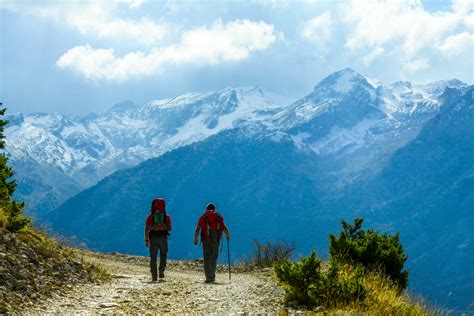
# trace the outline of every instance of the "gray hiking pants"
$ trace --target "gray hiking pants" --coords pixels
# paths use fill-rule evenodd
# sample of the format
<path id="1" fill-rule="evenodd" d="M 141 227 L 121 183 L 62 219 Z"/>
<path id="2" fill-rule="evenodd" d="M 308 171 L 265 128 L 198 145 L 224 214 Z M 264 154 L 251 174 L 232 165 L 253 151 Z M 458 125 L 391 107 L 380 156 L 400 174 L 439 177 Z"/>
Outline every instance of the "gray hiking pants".
<path id="1" fill-rule="evenodd" d="M 211 281 L 215 281 L 215 276 L 217 261 L 219 250 L 219 241 L 204 240 L 202 241 L 203 251 L 204 265 L 204 269 L 206 280 Z"/>
<path id="2" fill-rule="evenodd" d="M 160 253 L 160 262 L 159 269 L 160 273 L 164 273 L 166 266 L 166 262 L 168 250 L 168 236 L 150 236 L 150 248 L 149 246 L 150 253 L 150 270 L 152 275 L 152 279 L 155 280 L 157 279 L 157 262 L 158 250 Z"/>

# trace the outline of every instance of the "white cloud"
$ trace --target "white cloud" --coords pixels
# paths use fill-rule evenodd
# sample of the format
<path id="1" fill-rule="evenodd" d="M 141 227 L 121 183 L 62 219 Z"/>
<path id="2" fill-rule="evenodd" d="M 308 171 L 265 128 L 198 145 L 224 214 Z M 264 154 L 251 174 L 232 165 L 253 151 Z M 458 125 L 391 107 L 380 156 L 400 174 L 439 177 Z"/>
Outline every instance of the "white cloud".
<path id="1" fill-rule="evenodd" d="M 452 5 L 452 10 L 440 12 L 430 12 L 425 10 L 420 0 L 403 0 L 391 1 L 369 0 L 353 0 L 348 5 L 342 7 L 342 15 L 346 22 L 355 26 L 346 41 L 346 47 L 355 50 L 393 45 L 401 49 L 407 57 L 414 57 L 422 49 L 435 49 L 442 39 L 453 34 L 459 28 L 467 27 L 472 15 L 469 4 L 465 1 L 455 1 Z"/>
<path id="2" fill-rule="evenodd" d="M 129 4 L 129 8 L 131 9 L 135 9 L 139 8 L 142 4 L 146 2 L 148 0 L 125 0 L 125 2 Z"/>
<path id="3" fill-rule="evenodd" d="M 414 60 L 405 62 L 403 65 L 403 69 L 407 72 L 412 74 L 417 72 L 423 70 L 430 68 L 430 66 L 427 59 L 425 58 L 422 58 Z"/>
<path id="4" fill-rule="evenodd" d="M 128 5 L 128 9 L 137 9 L 145 0 L 102 1 L 82 1 L 73 0 L 67 1 L 40 2 L 0 2 L 0 8 L 20 13 L 37 16 L 44 18 L 52 19 L 59 22 L 64 21 L 84 35 L 90 35 L 106 39 L 133 41 L 145 45 L 152 45 L 162 40 L 165 35 L 167 30 L 165 25 L 153 21 L 144 17 L 137 20 L 119 17 L 119 10 L 122 5 Z"/>
<path id="5" fill-rule="evenodd" d="M 201 27 L 183 33 L 178 44 L 154 48 L 149 53 L 137 52 L 129 53 L 122 57 L 117 57 L 112 49 L 95 49 L 88 45 L 74 47 L 61 56 L 57 62 L 57 66 L 61 68 L 68 68 L 89 79 L 125 80 L 133 76 L 140 76 L 160 73 L 165 65 L 194 64 L 215 64 L 223 62 L 238 61 L 246 58 L 253 52 L 265 49 L 277 40 L 277 36 L 274 32 L 274 26 L 263 22 L 255 22 L 248 20 L 236 20 L 225 24 L 219 20 L 210 27 Z"/>
<path id="6" fill-rule="evenodd" d="M 307 39 L 319 44 L 319 46 L 324 46 L 330 40 L 331 36 L 332 17 L 330 11 L 326 11 L 318 16 L 306 22 L 302 31 L 302 36 Z"/>
<path id="7" fill-rule="evenodd" d="M 474 10 L 474 2 L 471 0 L 454 0 L 452 3 L 452 7 L 454 11 L 459 13 L 464 14 L 471 12 Z"/>
<path id="8" fill-rule="evenodd" d="M 366 66 L 370 65 L 373 61 L 384 53 L 384 48 L 380 47 L 376 47 L 367 55 L 363 58 L 363 62 Z"/>
<path id="9" fill-rule="evenodd" d="M 67 22 L 83 34 L 91 34 L 101 38 L 105 38 L 121 40 L 127 39 L 136 41 L 136 42 L 147 45 L 152 45 L 160 41 L 166 35 L 166 27 L 161 24 L 157 24 L 153 21 L 146 18 L 142 18 L 139 20 L 123 19 L 110 16 L 109 12 L 98 10 L 91 10 L 87 11 L 84 11 L 71 15 L 66 18 Z"/>
<path id="10" fill-rule="evenodd" d="M 471 59 L 473 55 L 474 45 L 474 35 L 467 32 L 463 32 L 458 34 L 447 37 L 444 41 L 439 47 L 440 51 L 449 56 L 459 55 L 467 50 L 471 52 Z"/>

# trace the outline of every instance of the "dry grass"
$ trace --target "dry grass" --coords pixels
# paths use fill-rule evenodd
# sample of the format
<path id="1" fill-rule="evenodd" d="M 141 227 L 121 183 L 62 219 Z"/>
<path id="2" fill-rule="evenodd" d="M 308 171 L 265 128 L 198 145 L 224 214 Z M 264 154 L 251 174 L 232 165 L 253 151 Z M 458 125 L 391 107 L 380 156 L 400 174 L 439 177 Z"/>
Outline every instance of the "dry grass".
<path id="1" fill-rule="evenodd" d="M 428 315 L 429 313 L 427 307 L 420 302 L 415 302 L 403 292 L 400 292 L 397 286 L 392 282 L 390 278 L 378 271 L 373 271 L 365 275 L 363 283 L 367 291 L 365 299 L 363 303 L 360 307 L 362 311 L 371 315 Z"/>
<path id="2" fill-rule="evenodd" d="M 315 306 L 312 312 L 308 310 L 309 314 L 340 315 L 411 315 L 415 316 L 422 315 L 432 315 L 437 313 L 425 303 L 421 300 L 415 300 L 410 297 L 403 291 L 386 275 L 380 271 L 364 272 L 360 281 L 364 289 L 364 293 L 360 299 L 355 298 L 349 302 L 343 299 L 339 292 L 329 291 L 325 291 L 326 301 L 320 302 L 321 306 Z M 345 263 L 341 265 L 338 274 L 338 280 L 348 280 L 355 274 L 357 270 L 353 265 Z M 330 264 L 327 262 L 322 262 L 321 273 L 328 273 Z M 285 284 L 281 284 L 287 293 L 298 294 L 292 292 L 292 288 Z M 321 312 L 314 312 L 322 309 Z M 292 297 L 287 296 L 287 300 Z"/>
<path id="3" fill-rule="evenodd" d="M 7 226 L 8 220 L 7 214 L 5 213 L 4 209 L 0 207 L 0 228 L 5 228 Z"/>

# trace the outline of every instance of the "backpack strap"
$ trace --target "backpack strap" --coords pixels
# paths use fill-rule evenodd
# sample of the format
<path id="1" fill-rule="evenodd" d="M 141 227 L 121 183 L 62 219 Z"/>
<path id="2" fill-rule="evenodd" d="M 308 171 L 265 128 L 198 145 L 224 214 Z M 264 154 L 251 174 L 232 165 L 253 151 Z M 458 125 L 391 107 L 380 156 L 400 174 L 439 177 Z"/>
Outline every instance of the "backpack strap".
<path id="1" fill-rule="evenodd" d="M 204 218 L 206 226 L 206 230 L 207 238 L 210 238 L 210 226 L 208 216 L 207 218 L 206 214 L 202 215 L 204 216 Z"/>
<path id="2" fill-rule="evenodd" d="M 223 217 L 219 214 L 221 213 L 216 212 L 217 214 L 217 220 L 218 224 L 217 226 L 217 230 L 219 234 L 219 240 L 222 236 L 223 228 Z"/>

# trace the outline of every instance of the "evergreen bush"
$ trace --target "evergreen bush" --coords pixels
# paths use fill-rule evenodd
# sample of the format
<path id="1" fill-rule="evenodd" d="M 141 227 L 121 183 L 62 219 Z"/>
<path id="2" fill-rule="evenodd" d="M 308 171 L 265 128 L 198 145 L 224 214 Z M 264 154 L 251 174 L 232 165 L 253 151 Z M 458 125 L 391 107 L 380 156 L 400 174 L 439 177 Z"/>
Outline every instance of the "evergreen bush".
<path id="1" fill-rule="evenodd" d="M 4 147 L 4 127 L 9 122 L 0 118 L 0 208 L 2 209 L 1 220 L 1 227 L 4 227 L 12 232 L 16 232 L 22 229 L 28 225 L 30 220 L 22 216 L 24 203 L 18 203 L 12 199 L 12 194 L 14 193 L 16 185 L 15 181 L 11 179 L 14 173 L 11 167 L 7 165 L 8 158 L 3 151 Z M 3 116 L 6 110 L 1 108 L 2 104 L 0 102 L 0 116 Z"/>
<path id="2" fill-rule="evenodd" d="M 343 265 L 335 261 L 330 261 L 328 266 L 323 266 L 322 261 L 316 257 L 314 252 L 308 257 L 303 259 L 299 262 L 282 261 L 275 263 L 274 267 L 277 278 L 283 283 L 286 294 L 286 300 L 289 305 L 303 305 L 308 307 L 321 306 L 328 308 L 340 306 L 345 306 L 353 302 L 357 302 L 363 299 L 365 290 L 362 284 L 363 269 L 359 268 L 353 268 L 347 265 Z"/>
<path id="3" fill-rule="evenodd" d="M 400 289 L 406 289 L 408 282 L 408 271 L 403 269 L 407 256 L 400 242 L 398 233 L 391 236 L 372 230 L 362 230 L 363 219 L 356 218 L 353 225 L 348 224 L 345 220 L 342 221 L 343 230 L 339 233 L 339 237 L 330 234 L 330 245 L 329 250 L 332 258 L 353 264 L 362 266 L 369 270 L 380 269 L 395 282 Z"/>

